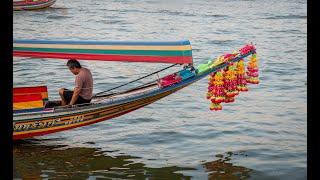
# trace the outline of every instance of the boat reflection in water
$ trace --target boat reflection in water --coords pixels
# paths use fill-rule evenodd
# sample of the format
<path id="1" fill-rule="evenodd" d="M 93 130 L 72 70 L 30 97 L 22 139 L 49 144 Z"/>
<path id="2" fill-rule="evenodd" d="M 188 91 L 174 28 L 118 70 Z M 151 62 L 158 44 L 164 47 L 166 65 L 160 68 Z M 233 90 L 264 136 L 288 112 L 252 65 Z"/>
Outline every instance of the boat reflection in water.
<path id="1" fill-rule="evenodd" d="M 156 168 L 151 168 L 145 167 L 145 164 L 141 163 L 136 163 L 135 159 L 138 160 L 139 158 L 126 155 L 115 156 L 109 156 L 104 152 L 99 151 L 99 149 L 84 147 L 68 148 L 62 145 L 43 145 L 27 141 L 19 141 L 14 143 L 13 162 L 13 178 L 30 179 L 54 178 L 61 179 L 75 179 L 100 178 L 143 179 L 149 178 L 154 179 L 155 177 L 163 179 L 191 179 L 191 177 L 180 173 L 177 171 L 194 170 L 193 168 L 183 168 L 175 166 Z"/>
<path id="2" fill-rule="evenodd" d="M 235 179 L 248 179 L 250 176 L 251 172 L 253 172 L 253 170 L 240 166 L 236 166 L 229 162 L 230 161 L 233 154 L 232 152 L 228 152 L 224 155 L 220 154 L 215 156 L 220 159 L 211 162 L 207 162 L 202 165 L 207 169 L 208 175 L 208 179 L 226 179 L 230 180 Z"/>
<path id="3" fill-rule="evenodd" d="M 34 139 L 32 141 L 28 140 L 22 140 L 15 142 L 13 154 L 13 178 L 18 179 L 40 179 L 45 178 L 70 179 L 106 178 L 137 179 L 186 179 L 197 178 L 200 174 L 201 179 L 208 177 L 208 179 L 246 179 L 250 177 L 249 174 L 252 170 L 241 166 L 235 166 L 229 162 L 233 153 L 226 153 L 226 155 L 216 155 L 217 160 L 211 162 L 207 162 L 201 165 L 206 169 L 196 168 L 171 166 L 158 168 L 152 168 L 148 167 L 138 159 L 140 158 L 127 155 L 110 156 L 111 152 L 102 151 L 97 148 L 79 147 L 69 147 L 65 145 L 44 145 L 44 140 L 38 141 Z"/>

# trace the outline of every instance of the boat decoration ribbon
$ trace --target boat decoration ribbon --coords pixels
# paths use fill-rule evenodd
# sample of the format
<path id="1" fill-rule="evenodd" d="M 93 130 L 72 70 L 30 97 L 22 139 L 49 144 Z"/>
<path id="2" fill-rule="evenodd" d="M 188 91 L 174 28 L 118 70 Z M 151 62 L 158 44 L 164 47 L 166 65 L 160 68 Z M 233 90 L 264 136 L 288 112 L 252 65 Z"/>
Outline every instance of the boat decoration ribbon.
<path id="1" fill-rule="evenodd" d="M 226 54 L 217 58 L 214 62 L 210 61 L 207 65 L 215 66 L 222 63 L 229 63 L 226 67 L 210 74 L 209 79 L 208 85 L 207 99 L 211 101 L 210 109 L 215 111 L 223 109 L 221 103 L 230 103 L 235 101 L 235 97 L 242 91 L 248 91 L 247 83 L 255 84 L 259 84 L 258 62 L 256 53 L 255 48 L 252 44 L 248 44 L 242 48 L 238 51 L 236 51 L 231 54 Z M 251 51 L 254 51 L 251 56 L 247 66 L 247 71 L 245 71 L 245 64 L 243 58 L 236 62 L 231 61 L 238 56 L 238 54 L 242 55 L 247 54 Z"/>

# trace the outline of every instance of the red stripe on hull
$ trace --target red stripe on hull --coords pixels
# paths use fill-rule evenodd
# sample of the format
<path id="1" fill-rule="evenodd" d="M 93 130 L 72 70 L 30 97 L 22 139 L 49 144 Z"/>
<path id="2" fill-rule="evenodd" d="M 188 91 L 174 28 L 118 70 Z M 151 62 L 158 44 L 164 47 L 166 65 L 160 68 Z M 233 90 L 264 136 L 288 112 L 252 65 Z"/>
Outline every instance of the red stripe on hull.
<path id="1" fill-rule="evenodd" d="M 34 101 L 42 101 L 42 96 L 39 94 L 29 94 L 27 95 L 14 95 L 13 98 L 13 103 L 25 102 Z"/>
<path id="2" fill-rule="evenodd" d="M 47 92 L 47 87 L 45 86 L 38 86 L 36 87 L 17 87 L 13 88 L 13 94 L 20 93 L 18 94 L 27 93 Z"/>
<path id="3" fill-rule="evenodd" d="M 27 57 L 40 58 L 52 58 L 71 59 L 92 60 L 110 61 L 114 61 L 141 62 L 150 62 L 152 63 L 156 62 L 161 63 L 176 63 L 181 64 L 188 63 L 192 63 L 192 56 L 135 56 L 115 55 L 93 54 L 78 54 L 72 53 L 74 54 L 62 53 L 52 53 L 34 52 L 14 51 L 13 56 Z"/>

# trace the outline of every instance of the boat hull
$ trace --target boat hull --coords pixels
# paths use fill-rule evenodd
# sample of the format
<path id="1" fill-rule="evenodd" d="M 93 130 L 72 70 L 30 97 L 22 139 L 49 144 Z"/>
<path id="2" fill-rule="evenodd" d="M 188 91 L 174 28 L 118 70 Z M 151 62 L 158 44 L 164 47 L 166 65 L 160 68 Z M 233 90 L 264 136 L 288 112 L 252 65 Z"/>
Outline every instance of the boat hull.
<path id="1" fill-rule="evenodd" d="M 55 3 L 57 1 L 55 0 L 46 0 L 30 1 L 25 0 L 23 1 L 14 1 L 13 4 L 13 9 L 14 11 L 29 10 L 34 10 L 41 9 L 49 7 Z"/>
<path id="2" fill-rule="evenodd" d="M 77 112 L 75 113 L 71 112 L 68 114 L 61 115 L 60 116 L 58 112 L 57 115 L 45 116 L 38 118 L 30 117 L 29 119 L 27 116 L 22 120 L 18 120 L 14 121 L 13 128 L 14 126 L 13 139 L 15 140 L 33 137 L 36 136 L 44 135 L 61 131 L 79 127 L 107 120 L 130 112 L 145 106 L 173 93 L 178 90 L 186 86 L 186 85 L 155 94 L 142 98 L 132 101 L 121 103 L 117 105 L 87 108 L 86 110 Z"/>

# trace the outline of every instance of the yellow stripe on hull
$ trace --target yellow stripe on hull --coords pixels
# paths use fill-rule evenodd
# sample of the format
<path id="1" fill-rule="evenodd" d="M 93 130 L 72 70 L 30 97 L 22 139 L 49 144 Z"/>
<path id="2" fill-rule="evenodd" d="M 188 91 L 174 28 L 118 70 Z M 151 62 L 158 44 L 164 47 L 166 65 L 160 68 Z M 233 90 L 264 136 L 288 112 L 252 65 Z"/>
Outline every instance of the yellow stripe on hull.
<path id="1" fill-rule="evenodd" d="M 41 100 L 39 101 L 35 101 L 23 102 L 13 103 L 13 110 L 20 110 L 24 109 L 37 108 L 42 108 L 43 106 L 43 101 Z"/>

